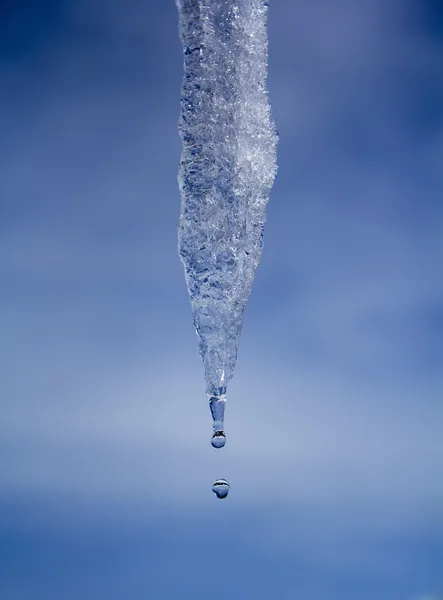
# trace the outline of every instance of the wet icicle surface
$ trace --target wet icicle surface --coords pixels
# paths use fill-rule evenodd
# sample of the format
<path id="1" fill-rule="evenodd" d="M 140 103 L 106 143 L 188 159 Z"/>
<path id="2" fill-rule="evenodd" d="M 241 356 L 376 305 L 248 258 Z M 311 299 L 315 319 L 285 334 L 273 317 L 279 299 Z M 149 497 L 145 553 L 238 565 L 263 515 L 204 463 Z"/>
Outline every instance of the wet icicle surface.
<path id="1" fill-rule="evenodd" d="M 224 446 L 226 442 L 226 437 L 224 431 L 224 413 L 226 397 L 224 396 L 209 396 L 209 402 L 213 423 L 213 435 L 211 441 L 212 446 L 215 448 L 220 448 Z"/>

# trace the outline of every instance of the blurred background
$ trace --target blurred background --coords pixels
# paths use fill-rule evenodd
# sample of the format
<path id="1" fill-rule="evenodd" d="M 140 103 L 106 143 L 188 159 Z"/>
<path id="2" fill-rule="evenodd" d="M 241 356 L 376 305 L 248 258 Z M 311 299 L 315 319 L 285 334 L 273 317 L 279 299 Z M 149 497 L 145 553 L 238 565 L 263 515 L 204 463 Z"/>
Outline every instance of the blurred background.
<path id="1" fill-rule="evenodd" d="M 210 448 L 211 418 L 177 243 L 179 204 L 177 169 L 181 150 L 177 130 L 183 62 L 174 0 L 3 0 L 0 5 L 0 590 L 1 600 L 206 599 L 211 594 L 237 599 L 320 600 L 438 600 L 443 592 L 443 6 L 436 0 L 274 0 L 269 11 L 269 89 L 274 118 L 280 134 L 279 173 L 271 195 L 263 255 L 246 313 L 235 378 L 230 385 L 226 415 L 227 445 L 220 453 Z M 224 476 L 232 483 L 229 498 L 220 503 L 211 492 L 212 481 Z"/>

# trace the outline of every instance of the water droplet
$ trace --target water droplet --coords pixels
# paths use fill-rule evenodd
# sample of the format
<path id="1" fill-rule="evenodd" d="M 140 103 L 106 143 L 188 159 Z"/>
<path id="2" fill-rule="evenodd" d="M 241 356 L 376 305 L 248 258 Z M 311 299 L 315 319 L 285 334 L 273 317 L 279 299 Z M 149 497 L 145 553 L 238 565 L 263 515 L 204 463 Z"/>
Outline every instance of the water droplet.
<path id="1" fill-rule="evenodd" d="M 230 486 L 227 480 L 223 479 L 218 479 L 213 483 L 212 490 L 215 494 L 216 494 L 217 498 L 222 499 L 226 498 L 229 492 Z"/>
<path id="2" fill-rule="evenodd" d="M 224 431 L 215 431 L 213 435 L 211 441 L 211 445 L 215 448 L 221 448 L 225 445 L 226 441 L 226 437 Z"/>

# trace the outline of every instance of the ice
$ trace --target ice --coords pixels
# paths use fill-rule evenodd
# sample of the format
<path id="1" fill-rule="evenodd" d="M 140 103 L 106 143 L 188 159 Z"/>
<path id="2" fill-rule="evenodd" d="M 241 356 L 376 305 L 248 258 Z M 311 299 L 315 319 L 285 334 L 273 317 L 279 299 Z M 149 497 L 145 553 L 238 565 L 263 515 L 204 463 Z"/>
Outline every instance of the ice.
<path id="1" fill-rule="evenodd" d="M 234 372 L 244 310 L 248 300 L 256 268 L 260 261 L 266 207 L 276 172 L 276 153 L 277 137 L 270 111 L 267 93 L 267 19 L 268 3 L 260 0 L 177 0 L 180 19 L 180 32 L 184 55 L 184 76 L 182 88 L 179 130 L 183 145 L 179 174 L 179 184 L 182 201 L 179 228 L 179 253 L 183 263 L 195 326 L 200 342 L 200 353 L 205 367 L 206 391 L 210 399 L 225 398 L 226 388 Z"/>

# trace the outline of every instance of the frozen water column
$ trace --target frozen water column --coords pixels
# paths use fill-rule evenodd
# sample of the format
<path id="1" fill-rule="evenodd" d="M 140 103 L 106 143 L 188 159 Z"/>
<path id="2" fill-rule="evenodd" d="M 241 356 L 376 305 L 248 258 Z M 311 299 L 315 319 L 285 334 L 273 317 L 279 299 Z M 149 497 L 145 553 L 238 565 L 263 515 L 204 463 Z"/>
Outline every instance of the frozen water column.
<path id="1" fill-rule="evenodd" d="M 244 311 L 261 254 L 265 209 L 276 172 L 276 150 L 277 138 L 267 97 L 267 3 L 260 0 L 177 0 L 180 20 L 180 33 L 184 55 L 184 77 L 182 86 L 179 131 L 183 146 L 179 172 L 179 186 L 182 199 L 179 228 L 179 253 L 183 263 L 195 326 L 200 342 L 200 352 L 205 368 L 206 387 L 214 423 L 213 446 L 224 446 L 223 421 L 226 389 L 234 371 Z"/>

